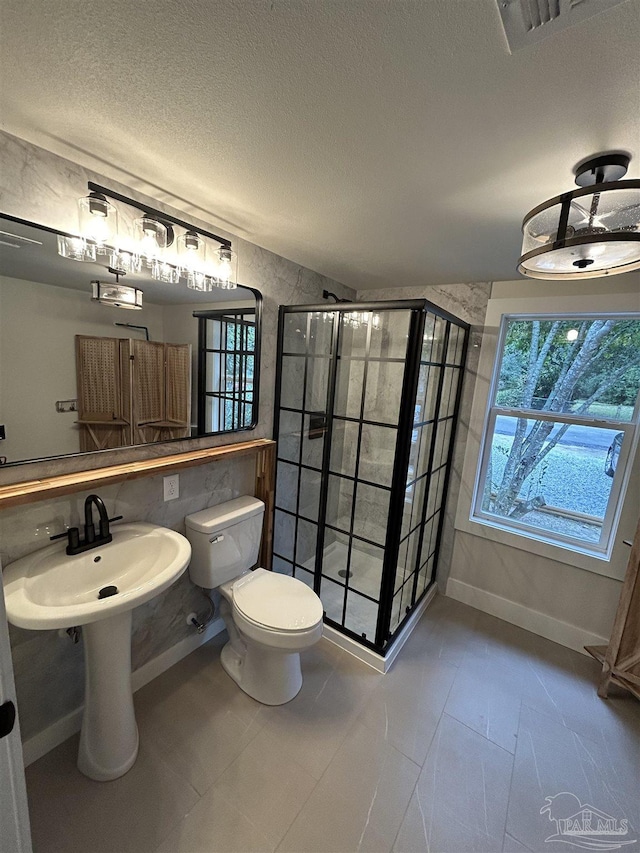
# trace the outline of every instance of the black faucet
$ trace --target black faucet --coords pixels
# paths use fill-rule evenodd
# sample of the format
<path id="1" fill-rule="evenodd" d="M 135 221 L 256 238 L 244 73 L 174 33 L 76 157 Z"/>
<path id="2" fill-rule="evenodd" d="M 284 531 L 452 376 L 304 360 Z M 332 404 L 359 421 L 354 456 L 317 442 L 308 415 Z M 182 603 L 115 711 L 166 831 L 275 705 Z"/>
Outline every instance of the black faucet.
<path id="1" fill-rule="evenodd" d="M 112 535 L 110 531 L 110 522 L 118 520 L 123 516 L 117 516 L 109 520 L 104 502 L 98 495 L 92 494 L 85 499 L 84 513 L 85 517 L 84 528 L 84 540 L 80 539 L 79 527 L 72 527 L 63 533 L 50 537 L 51 541 L 67 536 L 69 541 L 65 552 L 69 555 L 75 555 L 106 544 L 112 541 Z M 93 516 L 93 504 L 98 508 L 99 518 L 98 535 L 96 531 Z"/>
<path id="2" fill-rule="evenodd" d="M 85 544 L 92 544 L 98 541 L 100 545 L 111 541 L 112 537 L 109 530 L 109 520 L 107 511 L 103 500 L 95 494 L 91 494 L 86 498 L 84 508 L 85 521 L 84 526 Z M 93 504 L 95 504 L 99 513 L 99 534 L 96 538 L 95 526 L 93 522 Z"/>

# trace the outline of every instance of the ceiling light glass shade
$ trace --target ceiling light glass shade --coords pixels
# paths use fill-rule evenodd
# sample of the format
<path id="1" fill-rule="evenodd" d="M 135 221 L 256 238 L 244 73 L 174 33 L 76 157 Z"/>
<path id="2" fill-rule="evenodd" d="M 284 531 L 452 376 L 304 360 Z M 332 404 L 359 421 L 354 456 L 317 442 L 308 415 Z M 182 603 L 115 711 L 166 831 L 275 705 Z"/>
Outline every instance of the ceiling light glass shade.
<path id="1" fill-rule="evenodd" d="M 177 247 L 178 261 L 181 268 L 186 272 L 194 270 L 203 270 L 206 260 L 206 246 L 204 238 L 194 231 L 188 231 L 177 238 Z"/>
<path id="2" fill-rule="evenodd" d="M 63 257 L 79 261 L 95 262 L 96 258 L 96 244 L 92 242 L 88 242 L 83 238 L 58 235 L 57 241 L 58 247 L 58 254 Z"/>
<path id="3" fill-rule="evenodd" d="M 174 265 L 158 259 L 153 259 L 151 266 L 151 274 L 152 278 L 158 281 L 171 284 L 178 284 L 180 277 L 180 270 Z"/>
<path id="4" fill-rule="evenodd" d="M 116 208 L 102 195 L 98 193 L 93 193 L 78 200 L 80 232 L 87 240 L 95 242 L 98 247 L 108 243 L 112 243 L 117 239 L 118 229 L 118 216 Z"/>
<path id="5" fill-rule="evenodd" d="M 129 309 L 142 309 L 142 301 L 143 291 L 139 289 L 120 284 L 114 284 L 97 280 L 92 280 L 92 300 L 96 301 L 108 306 Z"/>
<path id="6" fill-rule="evenodd" d="M 237 287 L 238 267 L 238 263 L 237 254 L 229 247 L 222 245 L 218 251 L 218 260 L 216 266 L 215 273 L 216 285 L 223 289 L 233 289 Z"/>
<path id="7" fill-rule="evenodd" d="M 158 256 L 159 252 L 166 248 L 168 244 L 168 231 L 166 226 L 158 220 L 148 216 L 144 216 L 134 221 L 134 236 L 139 254 L 151 261 Z"/>
<path id="8" fill-rule="evenodd" d="M 640 268 L 640 180 L 621 180 L 597 184 L 555 197 L 533 209 L 524 219 L 522 251 L 517 271 L 528 277 L 551 280 L 565 280 L 597 277 L 631 271 Z"/>

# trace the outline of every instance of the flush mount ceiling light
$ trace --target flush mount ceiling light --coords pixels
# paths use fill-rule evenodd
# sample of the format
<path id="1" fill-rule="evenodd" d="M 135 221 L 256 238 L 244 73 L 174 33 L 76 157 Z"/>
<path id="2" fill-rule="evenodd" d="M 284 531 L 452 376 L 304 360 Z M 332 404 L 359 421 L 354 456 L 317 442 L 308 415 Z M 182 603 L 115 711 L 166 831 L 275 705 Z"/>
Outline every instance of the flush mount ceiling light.
<path id="1" fill-rule="evenodd" d="M 80 235 L 63 235 L 58 238 L 58 251 L 61 256 L 80 261 L 96 261 L 97 256 L 106 257 L 108 266 L 123 272 L 139 273 L 144 263 L 149 269 L 151 277 L 158 281 L 170 284 L 179 284 L 181 280 L 194 289 L 207 291 L 216 288 L 230 289 L 237 287 L 237 258 L 229 240 L 209 232 L 94 183 L 88 182 L 89 195 L 78 200 Z M 139 211 L 133 223 L 133 234 L 128 233 L 127 216 L 120 216 L 124 228 L 119 232 L 117 202 Z M 175 243 L 178 251 L 168 250 Z M 210 244 L 213 240 L 217 245 L 213 249 Z M 207 263 L 207 257 L 212 257 L 213 261 Z"/>
<path id="2" fill-rule="evenodd" d="M 640 180 L 620 180 L 626 173 L 630 158 L 627 154 L 614 153 L 602 155 L 582 162 L 576 169 L 575 181 L 579 188 L 555 197 L 534 208 L 525 216 L 522 227 L 523 235 L 522 253 L 517 270 L 528 277 L 550 280 L 567 280 L 599 277 L 631 271 L 640 268 Z"/>
<path id="3" fill-rule="evenodd" d="M 116 284 L 97 280 L 92 280 L 92 300 L 112 307 L 130 309 L 142 309 L 142 301 L 143 291 L 139 289 L 117 283 Z"/>

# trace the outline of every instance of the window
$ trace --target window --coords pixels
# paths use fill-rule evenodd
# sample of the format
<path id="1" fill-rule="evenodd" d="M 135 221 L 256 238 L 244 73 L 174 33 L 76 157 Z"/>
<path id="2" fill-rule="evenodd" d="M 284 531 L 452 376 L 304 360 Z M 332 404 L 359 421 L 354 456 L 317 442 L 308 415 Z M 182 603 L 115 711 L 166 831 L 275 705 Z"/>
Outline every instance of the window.
<path id="1" fill-rule="evenodd" d="M 640 314 L 601 316 L 503 315 L 473 504 L 472 520 L 603 557 L 609 553 L 629 470 L 629 463 L 637 439 L 640 381 Z"/>
<path id="2" fill-rule="evenodd" d="M 251 428 L 254 424 L 254 376 L 256 353 L 256 319 L 254 309 L 243 310 L 239 309 L 234 311 L 213 311 L 200 313 L 199 378 L 199 399 L 198 414 L 200 434 Z"/>

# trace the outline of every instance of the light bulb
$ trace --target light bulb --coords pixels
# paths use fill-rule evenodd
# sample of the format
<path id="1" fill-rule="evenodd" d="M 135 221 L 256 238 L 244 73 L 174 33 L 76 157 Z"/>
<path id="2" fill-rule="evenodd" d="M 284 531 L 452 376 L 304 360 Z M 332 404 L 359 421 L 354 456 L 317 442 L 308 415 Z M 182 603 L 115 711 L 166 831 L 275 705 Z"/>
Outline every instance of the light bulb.
<path id="1" fill-rule="evenodd" d="M 117 237 L 117 210 L 104 196 L 98 193 L 93 193 L 78 200 L 80 228 L 83 237 L 96 243 L 99 248 L 108 242 L 114 242 Z"/>
<path id="2" fill-rule="evenodd" d="M 232 250 L 230 246 L 221 246 L 219 250 L 219 258 L 216 273 L 217 285 L 224 289 L 231 289 L 237 287 L 237 255 Z"/>
<path id="3" fill-rule="evenodd" d="M 206 260 L 206 247 L 204 239 L 195 231 L 187 231 L 186 233 L 179 236 L 177 240 L 177 254 L 179 264 L 182 270 L 188 273 L 196 270 L 203 271 Z"/>
<path id="4" fill-rule="evenodd" d="M 569 329 L 566 335 L 567 340 L 570 342 L 577 340 L 579 333 L 577 329 Z"/>

